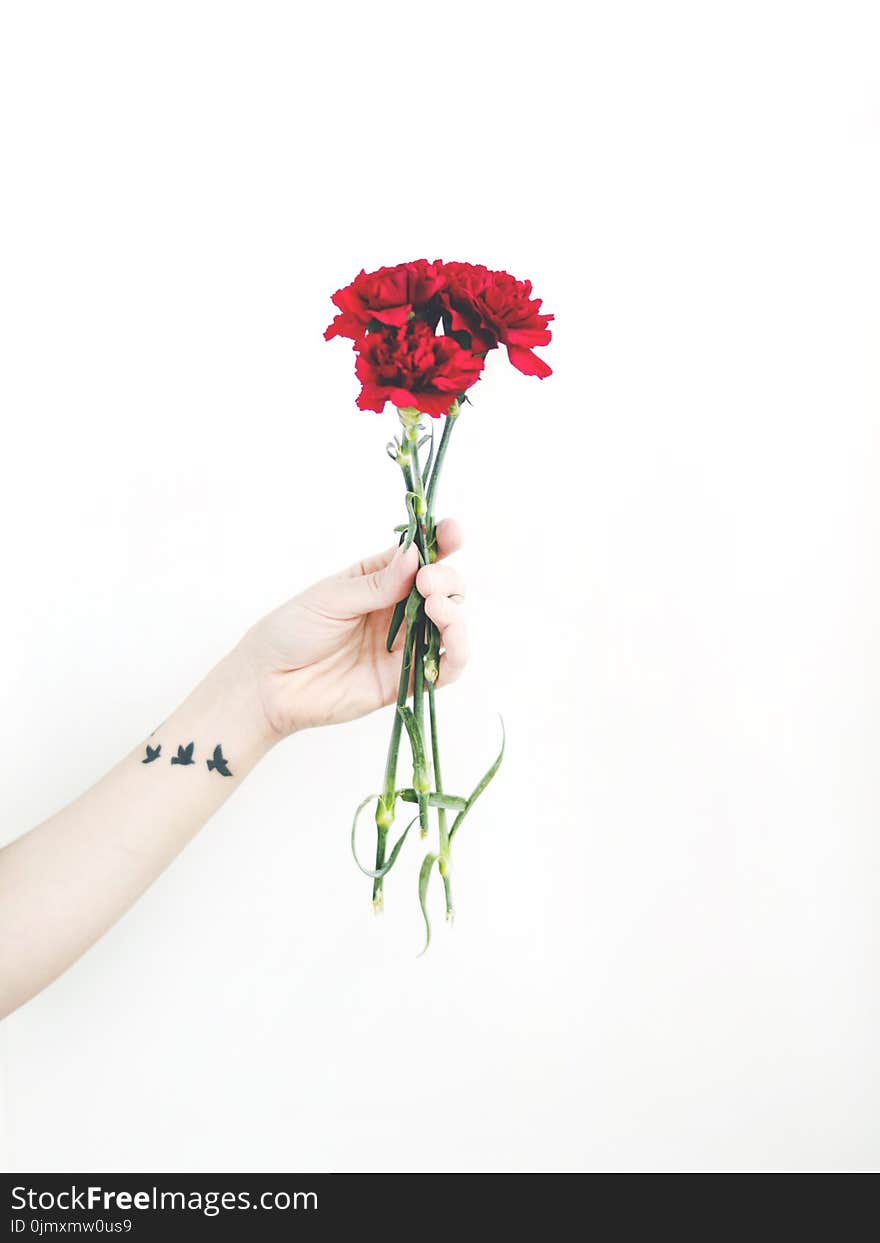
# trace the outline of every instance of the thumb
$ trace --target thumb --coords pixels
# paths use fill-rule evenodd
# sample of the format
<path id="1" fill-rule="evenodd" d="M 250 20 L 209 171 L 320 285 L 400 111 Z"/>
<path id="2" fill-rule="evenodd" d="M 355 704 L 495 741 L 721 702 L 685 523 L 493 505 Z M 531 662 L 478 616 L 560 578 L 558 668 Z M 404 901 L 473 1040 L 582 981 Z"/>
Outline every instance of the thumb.
<path id="1" fill-rule="evenodd" d="M 390 555 L 376 560 L 385 562 L 373 570 L 364 565 L 356 567 L 347 575 L 328 581 L 327 604 L 338 616 L 359 616 L 378 610 L 391 607 L 408 594 L 414 582 L 419 563 L 418 551 L 413 544 L 406 551 L 399 545 Z"/>

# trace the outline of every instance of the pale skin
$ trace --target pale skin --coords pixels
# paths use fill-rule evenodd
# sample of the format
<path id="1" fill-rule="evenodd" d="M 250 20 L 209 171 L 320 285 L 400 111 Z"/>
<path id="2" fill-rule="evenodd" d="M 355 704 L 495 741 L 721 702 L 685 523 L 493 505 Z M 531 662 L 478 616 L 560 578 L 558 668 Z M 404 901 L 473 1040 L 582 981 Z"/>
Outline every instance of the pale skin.
<path id="1" fill-rule="evenodd" d="M 419 569 L 416 549 L 390 549 L 317 583 L 257 623 L 158 729 L 74 802 L 0 851 L 0 1017 L 4 1017 L 53 981 L 112 926 L 160 874 L 268 752 L 282 739 L 306 728 L 349 721 L 395 701 L 400 667 L 400 636 L 392 654 L 384 649 L 392 608 L 416 584 L 425 601 L 426 614 L 439 626 L 443 647 L 439 685 L 457 678 L 468 658 L 461 577 L 453 565 L 440 562 L 458 549 L 462 540 L 456 522 L 445 520 L 437 525 L 438 561 Z M 206 761 L 219 743 L 232 776 L 208 769 Z M 194 763 L 171 766 L 170 758 L 193 740 Z M 147 745 L 162 748 L 155 760 L 144 764 Z"/>

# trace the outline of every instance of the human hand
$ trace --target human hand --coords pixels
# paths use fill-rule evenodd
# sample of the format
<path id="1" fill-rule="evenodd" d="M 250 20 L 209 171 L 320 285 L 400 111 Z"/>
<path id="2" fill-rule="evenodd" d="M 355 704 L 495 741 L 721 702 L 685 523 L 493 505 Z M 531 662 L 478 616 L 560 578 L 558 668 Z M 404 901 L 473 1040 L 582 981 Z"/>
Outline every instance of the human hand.
<path id="1" fill-rule="evenodd" d="M 346 721 L 395 701 L 401 665 L 402 634 L 392 654 L 385 651 L 386 636 L 394 604 L 408 596 L 416 580 L 427 612 L 439 629 L 445 650 L 440 666 L 440 684 L 450 682 L 461 670 L 466 658 L 466 635 L 461 604 L 462 580 L 451 564 L 433 563 L 418 570 L 418 552 L 412 546 L 405 554 L 393 548 L 316 584 L 256 624 L 155 731 L 80 798 L 0 853 L 0 1019 L 32 996 L 90 947 L 154 880 L 279 738 L 308 726 Z M 436 529 L 440 558 L 457 551 L 462 538 L 455 522 L 443 521 Z M 174 768 L 174 748 L 191 757 Z"/>
<path id="2" fill-rule="evenodd" d="M 462 604 L 463 582 L 455 567 L 436 563 L 418 568 L 418 552 L 413 545 L 405 552 L 395 546 L 317 583 L 258 622 L 246 635 L 240 646 L 256 676 L 266 720 L 274 735 L 282 737 L 306 727 L 339 723 L 354 719 L 395 701 L 400 673 L 403 627 L 390 654 L 386 649 L 386 638 L 394 605 L 407 596 L 414 582 L 425 599 L 425 613 L 439 628 L 443 650 L 438 685 L 447 685 L 459 675 L 467 660 L 467 635 Z M 448 518 L 437 525 L 438 560 L 448 557 L 462 545 L 459 525 Z"/>

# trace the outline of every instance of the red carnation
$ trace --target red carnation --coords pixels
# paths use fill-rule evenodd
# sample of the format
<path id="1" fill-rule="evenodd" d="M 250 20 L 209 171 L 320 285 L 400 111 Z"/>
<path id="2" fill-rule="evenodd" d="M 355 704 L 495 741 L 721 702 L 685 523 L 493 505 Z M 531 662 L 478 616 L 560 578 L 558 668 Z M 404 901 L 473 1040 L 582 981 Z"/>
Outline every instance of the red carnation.
<path id="1" fill-rule="evenodd" d="M 357 401 L 359 409 L 381 412 L 388 400 L 399 408 L 414 408 L 435 418 L 446 414 L 453 400 L 477 381 L 484 361 L 448 336 L 436 336 L 427 323 L 414 317 L 402 327 L 391 326 L 367 335 L 360 344 L 355 371 L 363 386 Z"/>
<path id="2" fill-rule="evenodd" d="M 364 336 L 370 323 L 375 322 L 391 326 L 403 326 L 415 307 L 425 305 L 439 290 L 443 282 L 441 266 L 422 259 L 390 267 L 383 267 L 369 274 L 362 270 L 352 283 L 334 293 L 332 300 L 340 312 L 323 334 L 327 340 L 337 336 L 347 337 L 357 341 Z"/>
<path id="3" fill-rule="evenodd" d="M 552 338 L 548 325 L 554 316 L 540 313 L 541 299 L 533 299 L 531 282 L 518 280 L 506 272 L 493 272 L 480 265 L 461 263 L 443 264 L 445 284 L 441 294 L 441 301 L 448 315 L 451 330 L 468 332 L 473 350 L 483 352 L 500 343 L 506 346 L 510 362 L 524 374 L 546 377 L 552 373 L 551 368 L 533 352 L 533 347 L 548 344 Z"/>

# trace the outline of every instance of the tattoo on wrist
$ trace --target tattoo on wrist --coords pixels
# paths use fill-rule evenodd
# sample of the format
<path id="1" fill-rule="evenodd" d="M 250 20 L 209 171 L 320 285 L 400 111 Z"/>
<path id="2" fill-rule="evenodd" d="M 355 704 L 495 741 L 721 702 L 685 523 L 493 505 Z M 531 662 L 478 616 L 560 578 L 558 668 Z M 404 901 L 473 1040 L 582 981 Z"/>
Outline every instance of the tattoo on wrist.
<path id="1" fill-rule="evenodd" d="M 222 744 L 217 744 L 214 749 L 212 758 L 206 760 L 206 765 L 209 771 L 215 771 L 221 776 L 230 778 L 234 775 L 229 767 L 228 761 L 222 753 Z M 195 763 L 194 756 L 194 741 L 190 741 L 186 746 L 179 744 L 177 750 L 177 754 L 171 757 L 170 761 L 171 765 L 191 766 Z M 146 752 L 140 763 L 145 764 L 151 764 L 160 757 L 162 746 L 161 742 L 154 747 L 147 743 L 145 748 Z"/>
<path id="2" fill-rule="evenodd" d="M 221 745 L 219 743 L 215 748 L 213 754 L 213 758 L 206 761 L 208 771 L 215 770 L 222 776 L 231 776 L 233 775 L 228 766 L 227 760 L 223 757 Z"/>

